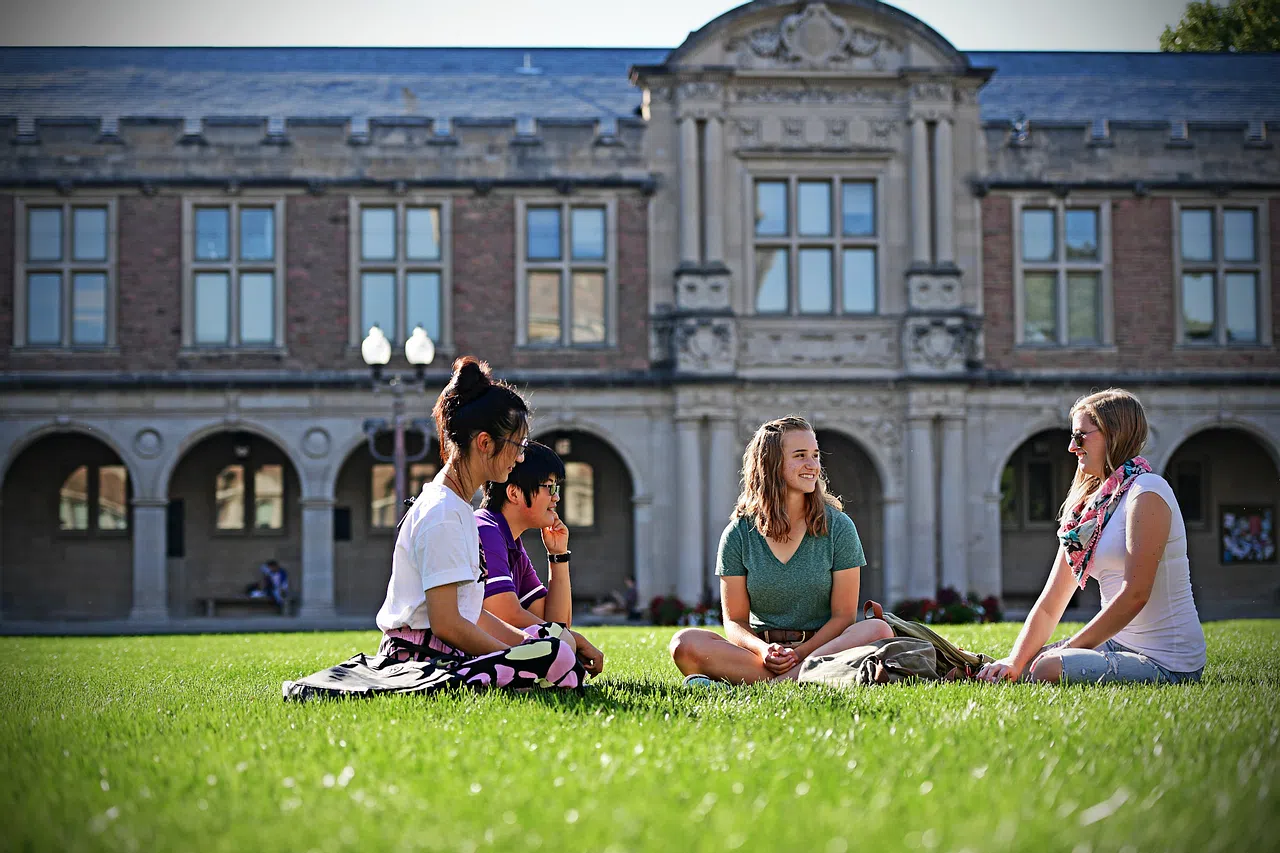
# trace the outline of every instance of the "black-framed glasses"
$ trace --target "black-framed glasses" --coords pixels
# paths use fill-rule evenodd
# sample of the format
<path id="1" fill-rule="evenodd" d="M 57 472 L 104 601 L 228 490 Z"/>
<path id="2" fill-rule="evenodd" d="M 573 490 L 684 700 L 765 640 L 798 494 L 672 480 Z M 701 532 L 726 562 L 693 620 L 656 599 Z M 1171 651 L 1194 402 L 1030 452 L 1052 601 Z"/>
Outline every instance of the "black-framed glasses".
<path id="1" fill-rule="evenodd" d="M 517 441 L 503 437 L 498 437 L 499 441 L 518 447 L 520 453 L 526 452 L 531 441 L 527 438 L 520 441 Z"/>
<path id="2" fill-rule="evenodd" d="M 1086 432 L 1082 431 L 1071 431 L 1071 437 L 1072 443 L 1074 443 L 1076 447 L 1082 447 L 1084 441 L 1087 436 L 1101 430 L 1095 429 Z"/>
<path id="3" fill-rule="evenodd" d="M 537 489 L 547 489 L 548 493 L 552 498 L 556 498 L 561 494 L 562 486 L 559 482 L 553 482 L 551 483 L 543 483 L 538 485 Z"/>

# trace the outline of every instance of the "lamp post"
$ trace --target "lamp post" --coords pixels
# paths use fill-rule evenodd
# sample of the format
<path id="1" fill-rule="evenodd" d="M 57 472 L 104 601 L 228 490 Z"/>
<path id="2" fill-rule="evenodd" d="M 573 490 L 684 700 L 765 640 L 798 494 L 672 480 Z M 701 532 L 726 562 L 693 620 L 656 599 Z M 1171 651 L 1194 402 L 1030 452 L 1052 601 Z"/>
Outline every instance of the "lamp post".
<path id="1" fill-rule="evenodd" d="M 425 458 L 429 449 L 430 421 L 426 419 L 415 419 L 407 424 L 423 432 L 424 438 L 422 450 L 412 455 L 407 454 L 405 442 L 406 421 L 404 396 L 406 383 L 399 373 L 389 378 L 387 383 L 393 396 L 393 417 L 390 425 L 393 436 L 393 453 L 389 458 L 378 451 L 374 443 L 377 434 L 386 430 L 388 425 L 384 419 L 366 419 L 363 425 L 371 455 L 378 461 L 392 463 L 394 468 L 395 518 L 398 522 L 404 510 L 407 493 L 407 464 Z M 361 345 L 362 358 L 371 369 L 374 391 L 381 387 L 383 367 L 389 362 L 392 346 L 382 331 L 375 323 Z M 435 346 L 420 324 L 414 330 L 405 346 L 406 359 L 415 367 L 416 385 L 421 389 L 425 368 L 434 360 Z"/>

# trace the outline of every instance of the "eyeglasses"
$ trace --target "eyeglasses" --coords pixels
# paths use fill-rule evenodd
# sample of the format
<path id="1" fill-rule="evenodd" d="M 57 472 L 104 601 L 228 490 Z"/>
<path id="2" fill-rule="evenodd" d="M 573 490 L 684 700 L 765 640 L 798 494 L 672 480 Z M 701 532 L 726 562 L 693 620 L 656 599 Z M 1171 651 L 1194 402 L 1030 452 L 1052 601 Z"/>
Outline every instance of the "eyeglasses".
<path id="1" fill-rule="evenodd" d="M 513 440 L 503 437 L 496 437 L 499 441 L 518 447 L 520 454 L 526 451 L 530 443 L 528 438 L 518 441 Z"/>
<path id="2" fill-rule="evenodd" d="M 1098 428 L 1087 432 L 1079 431 L 1073 431 L 1071 434 L 1072 443 L 1077 447 L 1082 447 L 1086 436 L 1094 433 L 1100 431 Z"/>
<path id="3" fill-rule="evenodd" d="M 540 489 L 546 489 L 552 498 L 558 497 L 560 495 L 562 488 L 561 484 L 557 482 L 550 483 L 539 484 L 537 488 Z"/>

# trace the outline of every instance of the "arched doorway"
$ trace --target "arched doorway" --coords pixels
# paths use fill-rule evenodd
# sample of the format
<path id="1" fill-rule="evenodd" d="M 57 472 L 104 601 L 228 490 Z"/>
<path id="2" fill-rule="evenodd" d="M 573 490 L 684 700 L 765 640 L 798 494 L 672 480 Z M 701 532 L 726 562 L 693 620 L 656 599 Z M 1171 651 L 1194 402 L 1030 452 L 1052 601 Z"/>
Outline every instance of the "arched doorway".
<path id="1" fill-rule="evenodd" d="M 335 488 L 334 559 L 335 607 L 340 614 L 373 616 L 382 604 L 390 577 L 397 522 L 393 464 L 376 460 L 365 443 L 350 452 L 340 469 Z M 407 463 L 407 495 L 416 497 L 424 484 L 434 478 L 440 467 L 439 444 L 430 438 L 430 445 L 421 461 Z M 416 457 L 423 449 L 424 433 L 414 431 L 406 433 L 406 453 Z M 392 456 L 392 435 L 384 432 L 375 439 L 375 449 L 383 458 Z"/>
<path id="2" fill-rule="evenodd" d="M 860 577 L 860 596 L 862 600 L 884 601 L 883 532 L 883 489 L 880 477 L 871 459 L 858 443 L 840 433 L 828 430 L 818 430 L 817 437 L 830 492 L 840 497 L 846 514 L 854 521 L 864 548 L 867 564 Z"/>
<path id="3" fill-rule="evenodd" d="M 536 436 L 536 440 L 552 448 L 566 464 L 566 478 L 559 506 L 561 516 L 570 530 L 570 540 L 573 592 L 575 600 L 595 602 L 625 591 L 627 579 L 634 581 L 634 544 L 633 483 L 625 462 L 609 444 L 593 435 L 579 431 L 556 431 Z M 540 574 L 546 580 L 545 550 L 538 530 L 529 530 L 521 538 Z"/>
<path id="4" fill-rule="evenodd" d="M 79 433 L 56 433 L 36 440 L 15 459 L 5 475 L 3 487 L 2 606 L 3 617 L 8 620 L 127 619 L 132 605 L 132 487 L 126 467 L 117 453 L 97 438 Z"/>
<path id="5" fill-rule="evenodd" d="M 1170 458 L 1163 474 L 1175 491 L 1187 532 L 1187 548 L 1195 600 L 1203 615 L 1255 614 L 1276 609 L 1280 580 L 1277 575 L 1276 520 L 1280 505 L 1280 478 L 1273 458 L 1255 437 L 1243 430 L 1214 428 L 1197 433 L 1180 445 Z"/>
<path id="6" fill-rule="evenodd" d="M 1026 440 L 1010 457 L 1001 475 L 1001 540 L 1002 598 L 1005 605 L 1017 609 L 1029 608 L 1041 592 L 1048 577 L 1058 549 L 1057 531 L 1059 510 L 1070 488 L 1078 460 L 1067 450 L 1071 435 L 1068 430 L 1055 429 L 1041 432 Z M 1096 609 L 1100 604 L 1096 584 L 1091 584 L 1072 598 L 1071 606 Z"/>
<path id="7" fill-rule="evenodd" d="M 225 431 L 209 436 L 189 449 L 176 465 L 168 486 L 167 565 L 170 614 L 180 618 L 204 613 L 204 599 L 237 596 L 259 578 L 258 567 L 269 559 L 276 559 L 288 573 L 291 597 L 302 598 L 300 485 L 298 475 L 286 453 L 272 441 L 247 431 Z"/>

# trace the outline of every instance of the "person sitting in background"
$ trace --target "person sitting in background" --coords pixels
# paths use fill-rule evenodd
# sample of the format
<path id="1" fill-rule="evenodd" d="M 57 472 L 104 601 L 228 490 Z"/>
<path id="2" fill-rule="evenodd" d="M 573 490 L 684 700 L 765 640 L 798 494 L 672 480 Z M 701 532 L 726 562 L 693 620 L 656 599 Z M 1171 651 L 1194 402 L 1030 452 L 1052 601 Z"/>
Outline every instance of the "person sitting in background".
<path id="1" fill-rule="evenodd" d="M 517 463 L 504 483 L 486 482 L 482 506 L 475 514 L 488 573 L 483 609 L 518 629 L 550 622 L 572 626 L 572 601 L 567 528 L 556 512 L 566 467 L 552 449 L 533 441 L 525 448 L 523 461 Z M 548 555 L 548 584 L 542 584 L 519 537 L 528 529 L 539 529 Z M 588 674 L 599 674 L 603 668 L 603 654 L 582 636 L 572 631 L 579 660 Z"/>
<path id="2" fill-rule="evenodd" d="M 250 597 L 257 598 L 269 597 L 278 605 L 283 607 L 288 591 L 288 580 L 286 572 L 275 559 L 270 559 L 259 567 L 261 576 L 259 580 L 246 588 L 246 592 Z"/>

